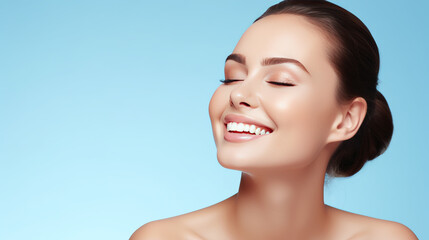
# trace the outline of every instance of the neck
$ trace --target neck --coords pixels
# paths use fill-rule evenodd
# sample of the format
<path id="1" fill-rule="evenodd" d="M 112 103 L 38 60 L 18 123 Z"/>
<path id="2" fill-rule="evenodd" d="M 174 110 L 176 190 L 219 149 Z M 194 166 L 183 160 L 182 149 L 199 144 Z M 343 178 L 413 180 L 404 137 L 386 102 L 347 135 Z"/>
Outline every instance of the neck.
<path id="1" fill-rule="evenodd" d="M 327 219 L 323 195 L 325 172 L 320 170 L 322 166 L 311 166 L 304 170 L 284 172 L 280 175 L 271 174 L 270 176 L 259 174 L 257 175 L 244 172 L 242 174 L 239 190 L 235 197 L 235 217 L 238 231 L 248 239 L 310 239 L 314 236 L 321 236 L 321 232 Z"/>

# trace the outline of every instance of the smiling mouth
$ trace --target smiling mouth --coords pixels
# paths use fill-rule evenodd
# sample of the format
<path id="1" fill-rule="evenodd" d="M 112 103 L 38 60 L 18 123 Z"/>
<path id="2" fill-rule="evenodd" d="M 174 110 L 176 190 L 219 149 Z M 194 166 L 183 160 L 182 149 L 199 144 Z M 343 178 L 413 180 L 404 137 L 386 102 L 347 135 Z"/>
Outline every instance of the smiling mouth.
<path id="1" fill-rule="evenodd" d="M 225 124 L 227 132 L 244 135 L 256 135 L 254 136 L 261 135 L 267 135 L 271 133 L 272 129 L 265 127 L 252 124 L 248 124 L 239 122 L 227 122 L 229 123 Z"/>

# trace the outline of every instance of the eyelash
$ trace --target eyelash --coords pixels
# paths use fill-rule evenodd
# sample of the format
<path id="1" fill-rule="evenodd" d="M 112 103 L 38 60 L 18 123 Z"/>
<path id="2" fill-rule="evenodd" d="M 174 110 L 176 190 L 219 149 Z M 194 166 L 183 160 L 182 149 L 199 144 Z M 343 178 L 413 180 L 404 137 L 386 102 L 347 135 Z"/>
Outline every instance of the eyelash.
<path id="1" fill-rule="evenodd" d="M 226 84 L 237 81 L 241 81 L 242 80 L 234 79 L 223 79 L 225 80 L 220 80 L 221 83 Z"/>
<path id="2" fill-rule="evenodd" d="M 286 82 L 278 82 L 271 81 L 267 82 L 275 85 L 286 86 L 295 86 L 294 84 Z M 221 83 L 226 84 L 237 81 L 241 81 L 243 80 L 235 79 L 223 79 L 225 80 L 220 80 Z"/>

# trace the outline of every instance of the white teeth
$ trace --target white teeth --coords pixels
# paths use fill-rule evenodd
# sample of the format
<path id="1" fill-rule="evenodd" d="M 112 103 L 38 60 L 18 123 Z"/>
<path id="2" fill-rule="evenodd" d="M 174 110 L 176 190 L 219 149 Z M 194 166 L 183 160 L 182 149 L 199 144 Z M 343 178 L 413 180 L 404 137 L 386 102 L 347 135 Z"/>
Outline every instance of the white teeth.
<path id="1" fill-rule="evenodd" d="M 256 127 L 255 125 L 251 125 L 249 129 L 250 134 L 251 133 L 255 133 Z"/>
<path id="2" fill-rule="evenodd" d="M 237 131 L 239 132 L 243 132 L 244 128 L 244 124 L 242 123 L 238 123 L 237 127 Z"/>
<path id="3" fill-rule="evenodd" d="M 227 131 L 247 132 L 257 135 L 265 135 L 270 133 L 270 132 L 265 130 L 265 129 L 258 128 L 254 125 L 252 125 L 241 123 L 234 122 L 230 122 L 228 123 L 227 124 Z"/>

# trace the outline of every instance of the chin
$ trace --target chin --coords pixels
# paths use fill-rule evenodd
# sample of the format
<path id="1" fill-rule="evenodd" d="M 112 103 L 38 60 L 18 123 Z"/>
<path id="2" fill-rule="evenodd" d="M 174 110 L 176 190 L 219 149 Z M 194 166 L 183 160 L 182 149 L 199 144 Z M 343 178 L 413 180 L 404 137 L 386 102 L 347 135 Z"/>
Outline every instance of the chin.
<path id="1" fill-rule="evenodd" d="M 225 168 L 236 170 L 241 170 L 241 167 L 244 165 L 248 165 L 245 163 L 243 163 L 241 159 L 238 159 L 233 156 L 226 154 L 221 151 L 218 151 L 217 154 L 217 158 L 220 165 Z"/>
<path id="2" fill-rule="evenodd" d="M 259 167 L 252 163 L 254 159 L 250 159 L 247 155 L 241 154 L 236 151 L 234 152 L 218 151 L 217 154 L 217 158 L 220 165 L 225 168 L 233 170 L 244 171 L 248 171 Z M 259 162 L 262 160 L 258 160 Z"/>
<path id="3" fill-rule="evenodd" d="M 278 156 L 274 156 L 268 157 L 264 155 L 259 156 L 254 154 L 252 155 L 242 153 L 235 151 L 226 151 L 229 149 L 219 149 L 217 153 L 217 157 L 219 164 L 223 167 L 228 169 L 251 173 L 273 173 L 280 172 L 297 171 L 302 170 L 307 168 L 314 163 L 314 158 L 308 157 L 284 158 L 278 158 Z"/>
<path id="4" fill-rule="evenodd" d="M 218 151 L 217 156 L 218 161 L 221 166 L 228 169 L 246 172 L 256 172 L 260 171 L 264 169 L 266 170 L 273 169 L 277 168 L 278 166 L 274 164 L 270 164 L 267 162 L 267 158 L 262 156 L 258 158 L 255 155 L 251 156 L 247 154 L 241 154 L 237 152 Z"/>

